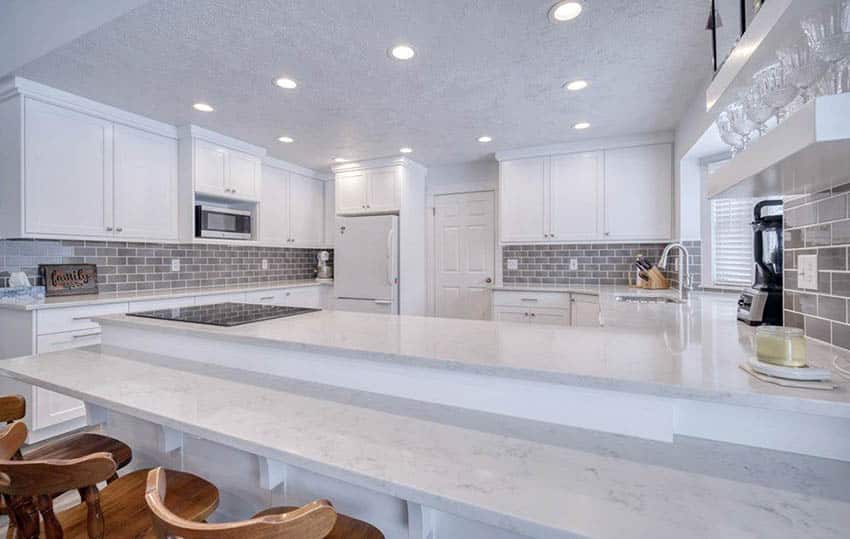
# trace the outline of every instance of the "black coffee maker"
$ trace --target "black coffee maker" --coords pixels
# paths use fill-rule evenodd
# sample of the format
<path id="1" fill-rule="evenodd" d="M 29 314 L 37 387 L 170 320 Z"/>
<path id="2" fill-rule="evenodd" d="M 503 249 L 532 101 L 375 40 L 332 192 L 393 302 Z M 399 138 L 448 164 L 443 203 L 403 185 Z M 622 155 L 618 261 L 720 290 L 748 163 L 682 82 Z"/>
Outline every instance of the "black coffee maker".
<path id="1" fill-rule="evenodd" d="M 737 319 L 751 325 L 782 325 L 783 255 L 783 216 L 781 212 L 765 215 L 763 209 L 771 207 L 782 207 L 782 200 L 769 200 L 757 203 L 754 208 L 754 220 L 752 224 L 754 233 L 753 247 L 755 267 L 755 274 L 753 286 L 743 291 L 738 303 Z"/>

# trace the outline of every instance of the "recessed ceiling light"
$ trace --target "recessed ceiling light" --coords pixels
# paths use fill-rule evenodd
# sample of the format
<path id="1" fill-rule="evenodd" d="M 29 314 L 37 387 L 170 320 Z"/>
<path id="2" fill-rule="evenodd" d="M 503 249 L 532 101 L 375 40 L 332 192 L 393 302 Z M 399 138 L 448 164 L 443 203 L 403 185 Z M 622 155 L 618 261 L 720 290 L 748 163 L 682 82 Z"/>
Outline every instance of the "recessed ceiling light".
<path id="1" fill-rule="evenodd" d="M 549 12 L 549 17 L 554 22 L 564 22 L 577 18 L 582 11 L 582 6 L 579 2 L 563 0 L 553 5 Z"/>
<path id="2" fill-rule="evenodd" d="M 408 154 L 413 152 L 412 148 L 408 147 L 403 147 L 399 149 L 399 152 L 404 154 Z"/>
<path id="3" fill-rule="evenodd" d="M 584 89 L 588 87 L 588 82 L 584 80 L 576 80 L 570 82 L 566 84 L 566 88 L 571 91 L 579 91 Z"/>
<path id="4" fill-rule="evenodd" d="M 283 143 L 293 143 L 294 141 L 294 139 L 290 137 L 286 136 L 282 136 L 278 138 L 279 141 Z"/>
<path id="5" fill-rule="evenodd" d="M 193 104 L 193 108 L 198 111 L 205 112 L 213 112 L 215 109 L 210 105 L 206 103 L 200 102 Z"/>
<path id="6" fill-rule="evenodd" d="M 334 162 L 339 163 L 344 163 L 348 162 L 348 159 L 343 158 L 339 157 L 337 157 L 333 159 Z"/>
<path id="7" fill-rule="evenodd" d="M 488 136 L 482 136 L 478 137 L 477 141 L 481 143 L 488 143 L 492 141 L 492 137 Z"/>
<path id="8" fill-rule="evenodd" d="M 581 130 L 588 129 L 591 125 L 591 124 L 587 122 L 581 122 L 574 124 L 573 128 L 577 130 Z"/>
<path id="9" fill-rule="evenodd" d="M 408 60 L 412 58 L 415 54 L 414 50 L 411 46 L 404 44 L 393 46 L 389 51 L 390 56 L 396 59 L 401 60 Z"/>
<path id="10" fill-rule="evenodd" d="M 285 77 L 275 79 L 274 83 L 281 88 L 286 89 L 294 89 L 297 87 L 297 83 L 293 80 Z"/>

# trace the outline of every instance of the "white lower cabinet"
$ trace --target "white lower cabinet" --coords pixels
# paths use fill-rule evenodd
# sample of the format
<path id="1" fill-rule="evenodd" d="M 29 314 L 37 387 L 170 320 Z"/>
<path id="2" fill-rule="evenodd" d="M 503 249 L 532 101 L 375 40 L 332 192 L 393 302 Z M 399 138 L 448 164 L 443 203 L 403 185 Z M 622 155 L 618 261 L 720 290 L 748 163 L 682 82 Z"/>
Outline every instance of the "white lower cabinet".
<path id="1" fill-rule="evenodd" d="M 599 326 L 599 304 L 597 296 L 590 294 L 578 294 L 566 292 L 522 291 L 501 291 L 497 290 L 492 293 L 493 301 L 493 320 L 502 321 L 549 325 L 578 326 L 590 327 Z"/>

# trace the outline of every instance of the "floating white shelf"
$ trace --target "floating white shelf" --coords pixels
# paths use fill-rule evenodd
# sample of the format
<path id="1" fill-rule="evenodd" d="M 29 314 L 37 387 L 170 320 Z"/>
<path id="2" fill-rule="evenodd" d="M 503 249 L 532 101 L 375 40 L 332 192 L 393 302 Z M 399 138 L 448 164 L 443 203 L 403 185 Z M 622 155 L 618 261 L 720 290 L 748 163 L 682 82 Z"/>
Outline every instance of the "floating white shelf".
<path id="1" fill-rule="evenodd" d="M 795 112 L 783 122 L 758 139 L 728 163 L 709 176 L 708 196 L 726 198 L 772 196 L 814 193 L 837 184 L 846 182 L 850 176 L 850 93 L 818 97 Z"/>
<path id="2" fill-rule="evenodd" d="M 725 106 L 738 98 L 739 91 L 750 87 L 752 77 L 758 70 L 777 61 L 776 50 L 791 45 L 804 36 L 799 22 L 809 15 L 834 3 L 835 0 L 771 0 L 765 3 L 715 76 L 706 91 L 706 110 L 711 111 L 716 108 L 718 112 Z"/>

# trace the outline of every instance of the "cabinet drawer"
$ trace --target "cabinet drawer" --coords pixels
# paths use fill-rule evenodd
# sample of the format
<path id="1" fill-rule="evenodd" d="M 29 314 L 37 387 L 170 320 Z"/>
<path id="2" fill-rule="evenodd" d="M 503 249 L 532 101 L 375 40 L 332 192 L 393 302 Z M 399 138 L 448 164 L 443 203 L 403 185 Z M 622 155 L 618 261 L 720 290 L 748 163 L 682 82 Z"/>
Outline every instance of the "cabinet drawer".
<path id="1" fill-rule="evenodd" d="M 312 287 L 294 288 L 283 290 L 285 297 L 283 305 L 299 307 L 314 308 L 321 308 L 322 304 L 320 291 L 318 286 L 310 286 Z"/>
<path id="2" fill-rule="evenodd" d="M 160 300 L 143 301 L 129 302 L 129 312 L 140 312 L 164 309 L 169 309 L 195 305 L 195 297 L 183 297 L 179 298 Z"/>
<path id="3" fill-rule="evenodd" d="M 570 323 L 570 311 L 567 309 L 545 308 L 497 307 L 494 310 L 494 318 L 498 321 L 517 322 L 521 323 L 568 326 Z"/>
<path id="4" fill-rule="evenodd" d="M 493 298 L 494 305 L 513 306 L 518 306 L 530 308 L 535 307 L 551 307 L 568 309 L 570 305 L 570 294 L 562 292 L 536 292 L 508 291 L 493 291 Z"/>
<path id="5" fill-rule="evenodd" d="M 284 290 L 265 290 L 263 291 L 249 292 L 245 294 L 245 299 L 247 303 L 259 304 L 284 305 L 287 297 Z"/>
<path id="6" fill-rule="evenodd" d="M 195 305 L 207 305 L 219 303 L 225 303 L 229 302 L 236 303 L 244 303 L 246 300 L 246 293 L 227 293 L 223 294 L 201 295 L 195 297 Z"/>
<path id="7" fill-rule="evenodd" d="M 37 353 L 42 354 L 86 346 L 100 344 L 101 340 L 101 331 L 99 327 L 77 331 L 42 335 L 37 338 Z"/>
<path id="8" fill-rule="evenodd" d="M 99 325 L 91 318 L 106 315 L 126 313 L 128 308 L 128 303 L 111 304 L 55 309 L 43 309 L 38 311 L 37 318 L 37 326 L 39 335 L 99 328 Z"/>

